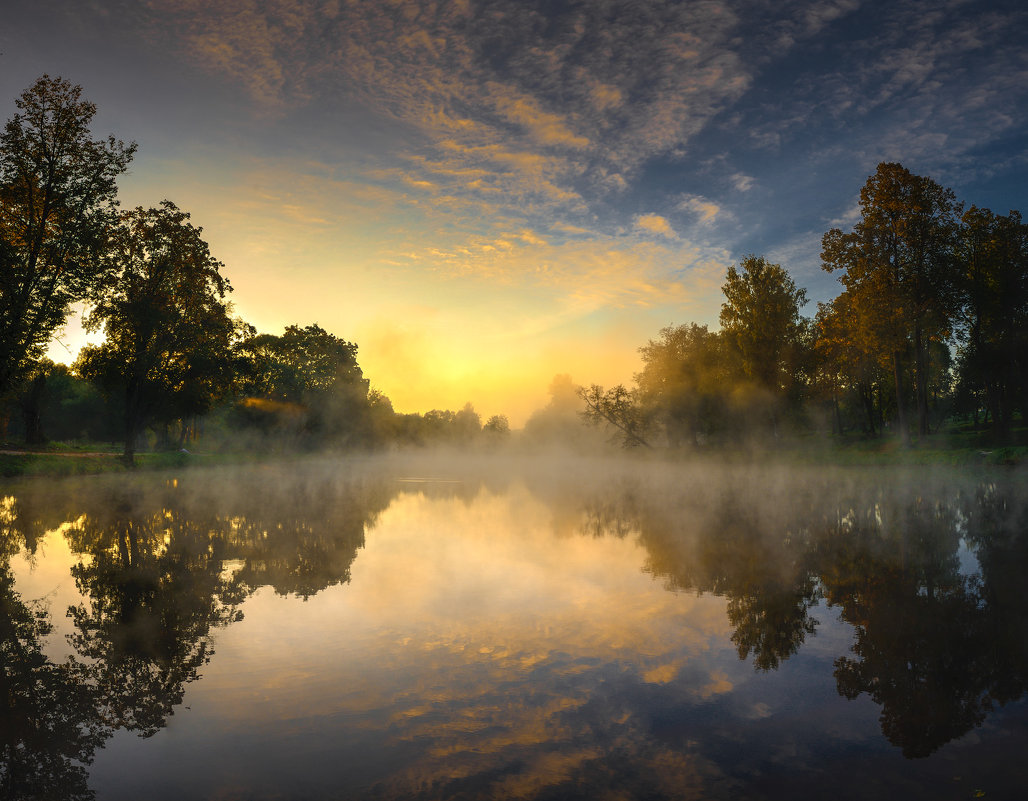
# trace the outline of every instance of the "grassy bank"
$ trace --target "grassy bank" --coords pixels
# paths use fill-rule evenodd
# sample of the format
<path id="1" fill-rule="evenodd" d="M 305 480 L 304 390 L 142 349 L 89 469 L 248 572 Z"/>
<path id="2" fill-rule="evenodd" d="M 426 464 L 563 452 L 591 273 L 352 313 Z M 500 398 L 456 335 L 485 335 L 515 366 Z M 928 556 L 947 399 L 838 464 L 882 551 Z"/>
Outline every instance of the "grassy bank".
<path id="1" fill-rule="evenodd" d="M 91 446 L 63 446 L 58 444 L 49 446 L 44 450 L 18 450 L 10 448 L 0 448 L 0 477 L 62 476 L 127 472 L 134 470 L 155 470 L 252 461 L 254 456 L 246 453 L 226 454 L 160 452 L 136 454 L 136 468 L 128 468 L 122 460 L 120 450 L 105 449 L 103 445 Z"/>

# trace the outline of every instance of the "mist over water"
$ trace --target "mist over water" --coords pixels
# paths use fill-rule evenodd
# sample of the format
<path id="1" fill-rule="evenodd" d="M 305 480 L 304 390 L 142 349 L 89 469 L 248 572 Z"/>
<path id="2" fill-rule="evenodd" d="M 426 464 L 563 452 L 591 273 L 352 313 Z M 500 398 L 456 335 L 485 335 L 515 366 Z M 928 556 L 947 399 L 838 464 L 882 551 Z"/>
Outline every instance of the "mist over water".
<path id="1" fill-rule="evenodd" d="M 725 798 L 866 797 L 1013 797 L 1028 736 L 1028 606 L 1022 589 L 1028 562 L 1028 485 L 1024 471 L 875 470 L 631 459 L 422 454 L 300 461 L 225 469 L 13 483 L 0 492 L 0 575 L 7 712 L 1 729 L 0 785 L 11 798 Z"/>

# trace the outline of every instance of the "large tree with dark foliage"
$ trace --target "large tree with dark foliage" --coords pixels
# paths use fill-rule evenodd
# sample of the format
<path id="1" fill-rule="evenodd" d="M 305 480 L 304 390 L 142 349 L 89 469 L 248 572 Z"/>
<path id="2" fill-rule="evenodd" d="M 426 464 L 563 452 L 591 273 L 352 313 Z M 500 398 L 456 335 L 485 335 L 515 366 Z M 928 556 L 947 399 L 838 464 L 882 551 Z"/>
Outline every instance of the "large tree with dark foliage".
<path id="1" fill-rule="evenodd" d="M 123 214 L 114 238 L 111 259 L 111 279 L 86 322 L 89 327 L 106 329 L 106 342 L 83 350 L 78 363 L 79 372 L 112 392 L 120 391 L 124 397 L 125 461 L 132 463 L 138 434 L 150 422 L 203 413 L 231 380 L 230 346 L 235 327 L 223 297 L 232 288 L 219 271 L 223 265 L 213 258 L 199 228 L 189 223 L 189 215 L 167 200 L 158 208 L 138 209 Z"/>
<path id="2" fill-rule="evenodd" d="M 0 134 L 0 393 L 5 393 L 42 354 L 54 331 L 64 323 L 72 302 L 92 297 L 105 281 L 104 255 L 116 216 L 116 178 L 126 170 L 136 147 L 113 138 L 94 139 L 89 128 L 97 106 L 81 98 L 81 89 L 60 78 L 43 75 L 15 101 L 18 110 Z"/>
<path id="3" fill-rule="evenodd" d="M 912 362 L 919 435 L 927 435 L 931 344 L 948 340 L 959 301 L 955 246 L 960 207 L 953 192 L 929 178 L 915 175 L 898 163 L 881 163 L 862 188 L 860 196 L 861 217 L 850 234 L 834 228 L 822 237 L 822 260 L 825 271 L 841 271 L 841 281 L 862 315 L 873 323 L 864 328 L 875 331 L 877 349 L 891 358 L 896 395 L 898 425 L 904 437 L 908 435 L 904 410 L 903 373 L 908 360 Z"/>
<path id="4" fill-rule="evenodd" d="M 959 376 L 962 399 L 976 411 L 983 404 L 991 415 L 1000 438 L 1008 435 L 1015 408 L 1025 412 L 1024 398 L 1028 383 L 1028 228 L 1015 210 L 1005 217 L 973 206 L 963 215 L 960 231 L 960 251 L 964 292 L 963 343 L 960 353 Z"/>

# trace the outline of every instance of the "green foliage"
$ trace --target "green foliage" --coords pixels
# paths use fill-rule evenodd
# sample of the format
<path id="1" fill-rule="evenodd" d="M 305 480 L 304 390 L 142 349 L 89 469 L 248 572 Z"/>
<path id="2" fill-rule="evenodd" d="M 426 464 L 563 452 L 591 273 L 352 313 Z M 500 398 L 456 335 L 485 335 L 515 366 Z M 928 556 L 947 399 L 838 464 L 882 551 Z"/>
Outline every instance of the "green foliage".
<path id="1" fill-rule="evenodd" d="M 784 395 L 797 378 L 798 357 L 803 329 L 799 310 L 806 302 L 805 290 L 797 288 L 793 280 L 780 265 L 767 262 L 766 258 L 750 255 L 742 261 L 739 268 L 730 267 L 722 290 L 726 299 L 721 308 L 720 320 L 724 342 L 738 354 L 744 375 L 759 386 L 774 395 Z"/>
<path id="2" fill-rule="evenodd" d="M 255 424 L 266 432 L 292 433 L 294 437 L 317 437 L 329 442 L 347 444 L 371 444 L 385 433 L 385 420 L 391 412 L 391 405 L 381 393 L 369 396 L 369 382 L 365 379 L 356 359 L 357 346 L 331 334 L 315 323 L 304 327 L 289 325 L 281 336 L 252 333 L 236 344 L 237 390 L 243 397 L 234 416 L 236 423 Z"/>
<path id="3" fill-rule="evenodd" d="M 640 349 L 645 368 L 635 378 L 638 386 L 640 403 L 649 410 L 654 422 L 662 427 L 668 442 L 673 448 L 684 444 L 701 445 L 725 425 L 726 404 L 730 393 L 732 366 L 726 356 L 723 338 L 718 334 L 709 332 L 706 327 L 694 323 L 675 327 L 669 326 L 661 330 L 659 339 L 650 341 Z"/>
<path id="4" fill-rule="evenodd" d="M 330 391 L 340 383 L 359 383 L 364 379 L 356 360 L 357 346 L 331 334 L 316 324 L 303 327 L 292 325 L 286 327 L 283 335 L 257 334 L 244 338 L 235 349 L 240 358 L 240 390 L 243 395 L 299 404 L 309 403 L 317 395 Z"/>
<path id="5" fill-rule="evenodd" d="M 963 269 L 962 282 L 967 297 L 962 317 L 963 343 L 959 357 L 959 399 L 961 410 L 976 415 L 983 407 L 990 414 L 1001 437 L 1008 435 L 1015 411 L 1025 412 L 1025 397 L 1028 392 L 1028 248 L 1028 228 L 1017 211 L 1003 217 L 973 206 L 963 215 L 960 233 L 960 252 Z"/>

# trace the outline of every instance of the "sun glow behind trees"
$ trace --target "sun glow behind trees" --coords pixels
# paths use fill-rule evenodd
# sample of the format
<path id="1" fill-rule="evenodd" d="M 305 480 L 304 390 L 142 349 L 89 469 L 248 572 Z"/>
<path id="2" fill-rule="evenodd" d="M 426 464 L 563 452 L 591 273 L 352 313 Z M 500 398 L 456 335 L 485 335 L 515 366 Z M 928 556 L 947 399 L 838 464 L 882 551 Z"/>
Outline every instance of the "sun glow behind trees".
<path id="1" fill-rule="evenodd" d="M 894 163 L 882 163 L 861 191 L 860 217 L 850 234 L 834 228 L 823 236 L 823 268 L 840 273 L 844 291 L 811 321 L 799 315 L 807 297 L 785 268 L 753 254 L 728 270 L 722 286 L 721 331 L 695 325 L 669 326 L 639 350 L 644 364 L 634 387 L 592 385 L 579 391 L 584 417 L 613 427 L 626 445 L 694 445 L 753 438 L 778 440 L 784 430 L 821 429 L 830 415 L 835 434 L 855 426 L 876 435 L 891 422 L 908 442 L 907 408 L 916 413 L 918 437 L 928 436 L 952 411 L 991 415 L 1004 436 L 1015 413 L 1024 416 L 1028 307 L 1028 237 L 1016 211 L 1004 218 L 974 207 L 965 215 L 953 192 Z M 84 349 L 78 371 L 104 390 L 124 419 L 126 459 L 131 462 L 137 436 L 145 426 L 179 425 L 181 443 L 191 419 L 225 405 L 235 407 L 235 424 L 342 447 L 444 440 L 467 445 L 485 433 L 491 443 L 510 434 L 507 417 L 493 413 L 486 425 L 470 401 L 458 412 L 438 407 L 422 414 L 398 414 L 387 396 L 371 387 L 356 359 L 357 347 L 316 325 L 288 325 L 282 337 L 262 333 L 230 314 L 227 278 L 187 214 L 166 200 L 159 209 L 115 213 L 114 181 L 135 150 L 113 139 L 92 141 L 87 127 L 95 110 L 69 82 L 45 76 L 24 93 L 2 139 L 0 257 L 3 261 L 4 355 L 1 390 L 24 408 L 27 439 L 39 438 L 38 421 L 48 367 L 38 360 L 42 335 L 58 326 L 76 300 L 94 304 L 86 327 L 105 327 L 106 342 Z M 493 338 L 440 321 L 436 328 L 473 359 L 398 349 L 394 371 L 406 371 L 413 385 L 431 374 L 460 386 L 488 348 L 494 349 L 493 372 L 473 377 L 479 384 L 509 387 L 512 375 L 531 355 L 537 333 L 561 322 L 543 314 L 520 329 L 497 333 L 482 310 L 483 327 Z M 949 348 L 960 344 L 959 391 L 954 393 Z M 597 303 L 586 291 L 568 299 L 570 305 Z M 590 365 L 571 356 L 576 371 L 588 372 Z M 612 251 L 613 269 L 629 271 Z M 14 386 L 19 376 L 29 377 L 30 385 Z"/>

